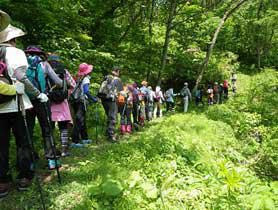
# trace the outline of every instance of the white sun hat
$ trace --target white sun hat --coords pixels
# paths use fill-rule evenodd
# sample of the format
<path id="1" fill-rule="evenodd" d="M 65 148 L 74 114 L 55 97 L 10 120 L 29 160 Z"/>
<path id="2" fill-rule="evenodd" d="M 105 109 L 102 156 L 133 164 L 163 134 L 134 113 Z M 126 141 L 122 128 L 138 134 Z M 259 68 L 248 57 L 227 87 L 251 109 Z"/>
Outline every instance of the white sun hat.
<path id="1" fill-rule="evenodd" d="M 8 25 L 8 27 L 4 29 L 4 30 L 0 32 L 0 43 L 3 43 L 11 40 L 18 37 L 25 35 L 25 32 L 24 32 L 20 29 L 11 25 Z"/>

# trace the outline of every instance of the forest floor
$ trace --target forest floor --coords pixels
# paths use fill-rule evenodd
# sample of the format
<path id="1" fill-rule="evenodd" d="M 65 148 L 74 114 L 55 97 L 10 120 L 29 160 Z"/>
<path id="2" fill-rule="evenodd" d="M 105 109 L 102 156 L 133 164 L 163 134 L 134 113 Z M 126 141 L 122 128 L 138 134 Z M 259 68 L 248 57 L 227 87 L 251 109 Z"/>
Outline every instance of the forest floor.
<path id="1" fill-rule="evenodd" d="M 196 108 L 192 108 L 189 113 L 179 113 L 168 115 L 150 122 L 141 130 L 130 136 L 123 136 L 118 144 L 109 144 L 101 134 L 98 142 L 81 149 L 71 149 L 72 156 L 62 159 L 63 167 L 61 168 L 62 184 L 58 183 L 55 171 L 51 172 L 42 169 L 38 172 L 43 179 L 43 192 L 46 203 L 48 209 L 62 210 L 69 209 L 81 210 L 90 209 L 104 209 L 129 210 L 143 209 L 150 210 L 165 209 L 169 210 L 192 209 L 276 209 L 278 202 L 278 185 L 277 181 L 263 179 L 259 177 L 251 167 L 252 159 L 247 158 L 243 153 L 246 148 L 245 143 L 237 138 L 233 127 L 224 119 L 212 119 L 211 114 L 227 105 L 216 105 L 212 108 L 204 107 Z M 19 193 L 14 188 L 6 198 L 0 200 L 0 210 L 9 210 L 40 209 L 40 200 L 35 183 L 28 192 Z M 238 95 L 244 94 L 244 89 L 251 76 L 240 75 L 238 85 Z M 92 128 L 89 132 L 94 136 L 96 129 Z M 236 103 L 232 97 L 228 103 Z M 44 163 L 40 161 L 40 168 L 42 168 Z"/>

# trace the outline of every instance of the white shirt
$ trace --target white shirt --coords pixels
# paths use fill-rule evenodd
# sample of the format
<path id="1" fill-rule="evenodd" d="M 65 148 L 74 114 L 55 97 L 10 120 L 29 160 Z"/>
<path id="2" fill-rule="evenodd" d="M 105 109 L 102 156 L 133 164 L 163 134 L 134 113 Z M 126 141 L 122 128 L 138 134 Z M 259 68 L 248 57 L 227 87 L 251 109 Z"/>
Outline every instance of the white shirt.
<path id="1" fill-rule="evenodd" d="M 24 52 L 21 50 L 17 48 L 13 47 L 7 47 L 6 50 L 5 62 L 7 66 L 9 76 L 13 81 L 16 80 L 14 73 L 15 69 L 20 68 L 18 67 L 23 67 L 26 73 L 26 71 L 28 67 L 28 63 Z M 18 112 L 18 108 L 17 97 L 14 97 L 16 98 L 6 103 L 0 104 L 0 113 L 5 113 Z M 33 107 L 27 95 L 25 93 L 23 96 L 24 105 L 25 109 L 29 109 Z"/>

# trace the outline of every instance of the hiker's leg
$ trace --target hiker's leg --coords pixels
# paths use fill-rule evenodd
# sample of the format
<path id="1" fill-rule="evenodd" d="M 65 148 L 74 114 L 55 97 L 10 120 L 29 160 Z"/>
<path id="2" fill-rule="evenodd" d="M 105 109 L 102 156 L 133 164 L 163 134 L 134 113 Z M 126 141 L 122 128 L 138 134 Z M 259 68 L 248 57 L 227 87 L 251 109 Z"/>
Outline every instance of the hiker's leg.
<path id="1" fill-rule="evenodd" d="M 51 144 L 52 133 L 51 132 L 52 130 L 51 125 L 49 121 L 50 120 L 48 115 L 50 112 L 50 107 L 48 103 L 38 103 L 34 106 L 36 113 L 40 126 L 43 139 L 44 150 L 45 152 L 45 156 L 49 158 L 53 156 L 53 154 Z M 54 142 L 54 139 L 53 140 Z"/>
<path id="2" fill-rule="evenodd" d="M 27 137 L 23 118 L 20 113 L 16 113 L 14 118 L 13 116 L 12 121 L 12 130 L 15 137 L 17 150 L 17 168 L 19 173 L 17 179 L 25 178 L 29 179 L 33 178 L 33 172 L 31 169 L 32 160 L 31 157 L 31 150 Z"/>
<path id="3" fill-rule="evenodd" d="M 82 116 L 82 112 L 80 103 L 75 103 L 73 107 L 74 108 L 75 116 L 75 121 L 72 134 L 72 142 L 76 144 L 79 143 L 80 143 L 80 135 L 82 119 L 81 120 Z"/>
<path id="4" fill-rule="evenodd" d="M 109 137 L 113 137 L 114 136 L 114 132 L 116 121 L 117 114 L 118 110 L 116 102 L 109 102 L 109 114 L 108 118 L 109 120 L 108 133 Z"/>
<path id="5" fill-rule="evenodd" d="M 11 122 L 11 116 L 8 112 L 8 114 L 0 114 L 0 125 L 1 129 L 0 136 L 0 180 L 1 183 L 5 183 L 9 182 L 11 177 L 8 175 L 9 171 L 9 144 L 10 138 Z"/>
<path id="6" fill-rule="evenodd" d="M 68 139 L 69 135 L 68 126 L 69 121 L 61 121 L 59 122 L 58 123 L 58 124 L 60 132 L 60 136 L 62 151 L 62 156 L 66 156 L 68 153 L 69 141 L 69 137 Z"/>
<path id="7" fill-rule="evenodd" d="M 187 112 L 188 110 L 188 96 L 184 97 L 184 112 Z"/>
<path id="8" fill-rule="evenodd" d="M 86 111 L 84 103 L 82 103 L 80 109 L 81 114 L 80 115 L 80 120 L 81 124 L 79 125 L 81 125 L 80 130 L 81 139 L 83 140 L 87 140 L 89 139 L 87 130 L 86 115 Z"/>

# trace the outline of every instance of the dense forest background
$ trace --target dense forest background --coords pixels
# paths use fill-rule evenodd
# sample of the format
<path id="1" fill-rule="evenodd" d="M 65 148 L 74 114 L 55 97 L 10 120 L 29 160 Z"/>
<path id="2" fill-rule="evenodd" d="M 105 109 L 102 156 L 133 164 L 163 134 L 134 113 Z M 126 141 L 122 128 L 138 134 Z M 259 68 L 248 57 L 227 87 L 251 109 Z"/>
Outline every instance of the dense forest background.
<path id="1" fill-rule="evenodd" d="M 148 123 L 146 127 L 130 136 L 123 136 L 119 144 L 108 144 L 103 134 L 105 127 L 105 115 L 99 102 L 89 107 L 87 118 L 90 136 L 97 141 L 83 150 L 71 150 L 72 156 L 64 159 L 61 171 L 63 181 L 62 186 L 56 182 L 55 173 L 39 172 L 42 179 L 46 203 L 49 209 L 112 209 L 127 210 L 146 209 L 150 210 L 165 209 L 234 209 L 273 210 L 278 208 L 278 108 L 278 74 L 277 70 L 278 50 L 278 0 L 272 0 L 58 0 L 0 0 L 0 7 L 12 17 L 12 24 L 23 29 L 28 34 L 18 40 L 19 47 L 23 49 L 29 45 L 38 45 L 48 52 L 54 52 L 60 55 L 73 75 L 76 75 L 79 63 L 84 62 L 93 64 L 92 85 L 94 91 L 113 66 L 122 66 L 122 78 L 124 82 L 148 80 L 152 86 L 161 83 L 163 89 L 173 86 L 177 92 L 187 80 L 191 90 L 199 79 L 201 85 L 230 78 L 231 72 L 238 72 L 237 93 L 220 105 L 196 107 L 191 102 L 189 113 L 169 115 Z M 0 204 L 0 209 L 37 209 L 41 207 L 35 185 L 31 190 L 19 195 L 15 190 Z M 37 125 L 35 142 L 42 155 L 40 128 Z M 15 156 L 12 155 L 11 166 L 15 168 Z M 11 143 L 11 150 L 15 152 L 15 146 Z"/>
<path id="2" fill-rule="evenodd" d="M 32 44 L 41 46 L 46 51 L 59 53 L 67 64 L 70 71 L 75 72 L 80 62 L 86 62 L 94 64 L 96 81 L 101 80 L 100 74 L 108 73 L 113 65 L 123 66 L 123 74 L 127 80 L 136 78 L 137 80 L 146 79 L 155 84 L 161 82 L 166 85 L 170 82 L 180 87 L 185 80 L 191 81 L 189 86 L 193 87 L 200 72 L 200 67 L 205 57 L 211 43 L 213 35 L 223 16 L 232 6 L 241 1 L 229 0 L 107 0 L 84 0 L 80 1 L 72 0 L 1 0 L 1 8 L 12 16 L 13 24 L 22 28 L 29 34 L 22 39 L 23 47 Z M 278 26 L 277 22 L 278 16 L 278 1 L 272 0 L 245 0 L 243 4 L 230 15 L 220 32 L 212 56 L 203 78 L 203 83 L 210 81 L 219 81 L 229 76 L 230 72 L 238 70 L 240 65 L 249 71 L 253 71 L 267 67 L 277 68 L 278 50 Z"/>

